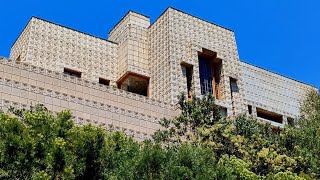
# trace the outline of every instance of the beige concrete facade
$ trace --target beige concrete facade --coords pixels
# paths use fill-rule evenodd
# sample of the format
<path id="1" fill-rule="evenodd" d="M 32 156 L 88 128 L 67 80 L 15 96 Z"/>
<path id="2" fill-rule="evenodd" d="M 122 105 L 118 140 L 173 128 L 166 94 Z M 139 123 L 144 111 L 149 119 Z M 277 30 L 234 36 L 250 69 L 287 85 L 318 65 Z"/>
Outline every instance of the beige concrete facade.
<path id="1" fill-rule="evenodd" d="M 199 97 L 204 94 L 203 66 L 199 61 L 210 63 L 212 79 L 212 92 L 216 98 L 216 102 L 228 116 L 233 116 L 243 113 L 251 114 L 276 126 L 284 126 L 287 122 L 287 117 L 294 118 L 299 116 L 300 103 L 307 91 L 316 88 L 248 64 L 240 61 L 233 31 L 169 7 L 161 16 L 150 25 L 149 17 L 130 11 L 114 27 L 109 33 L 109 40 L 103 39 L 37 18 L 32 18 L 12 47 L 9 60 L 4 58 L 0 62 L 1 84 L 1 105 L 4 109 L 9 106 L 26 107 L 37 102 L 45 104 L 49 109 L 55 112 L 65 109 L 70 109 L 74 112 L 75 120 L 80 124 L 91 122 L 107 127 L 112 127 L 123 130 L 128 134 L 141 139 L 147 138 L 159 127 L 158 120 L 165 117 L 170 119 L 179 113 L 176 109 L 177 97 L 181 92 L 188 94 L 192 93 Z M 99 84 L 101 78 L 109 82 L 106 84 Z M 282 120 L 272 121 L 274 114 Z"/>

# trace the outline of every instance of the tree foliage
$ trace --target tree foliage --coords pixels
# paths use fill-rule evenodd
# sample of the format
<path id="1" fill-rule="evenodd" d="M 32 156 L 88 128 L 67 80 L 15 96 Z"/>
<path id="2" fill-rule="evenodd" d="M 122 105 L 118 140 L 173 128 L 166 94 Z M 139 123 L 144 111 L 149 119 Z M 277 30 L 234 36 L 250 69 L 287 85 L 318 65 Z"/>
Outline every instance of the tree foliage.
<path id="1" fill-rule="evenodd" d="M 302 106 L 302 116 L 297 122 L 295 127 L 284 127 L 277 132 L 273 131 L 270 125 L 261 123 L 251 117 L 240 115 L 234 119 L 222 118 L 212 96 L 208 96 L 201 99 L 194 97 L 191 102 L 181 96 L 179 102 L 181 115 L 172 119 L 164 119 L 159 123 L 164 127 L 153 135 L 153 140 L 139 142 L 127 136 L 121 132 L 109 132 L 105 129 L 88 124 L 83 126 L 75 125 L 70 111 L 63 111 L 57 114 L 50 113 L 43 105 L 32 106 L 29 110 L 11 108 L 6 112 L 0 112 L 0 179 L 118 179 L 320 179 L 320 173 L 320 107 L 320 97 L 318 93 L 311 92 Z"/>

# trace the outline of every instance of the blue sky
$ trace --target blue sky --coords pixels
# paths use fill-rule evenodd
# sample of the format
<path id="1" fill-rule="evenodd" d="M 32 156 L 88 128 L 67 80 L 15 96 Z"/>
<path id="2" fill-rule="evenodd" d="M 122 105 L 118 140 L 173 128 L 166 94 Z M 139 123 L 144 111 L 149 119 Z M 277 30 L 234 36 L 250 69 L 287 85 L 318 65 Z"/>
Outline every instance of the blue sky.
<path id="1" fill-rule="evenodd" d="M 129 10 L 133 10 L 149 16 L 152 22 L 169 6 L 179 9 L 188 13 L 226 27 L 235 31 L 238 49 L 241 60 L 264 68 L 269 70 L 307 83 L 319 88 L 320 84 L 320 13 L 319 9 L 320 5 L 320 1 L 316 0 L 270 0 L 266 1 L 258 0 L 225 0 L 221 1 L 211 0 L 194 1 L 182 0 L 111 0 L 107 1 L 61 0 L 47 1 L 41 0 L 1 0 L 0 25 L 0 56 L 8 57 L 9 55 L 11 46 L 31 17 L 35 16 L 103 38 L 107 38 L 107 33 L 122 17 Z"/>

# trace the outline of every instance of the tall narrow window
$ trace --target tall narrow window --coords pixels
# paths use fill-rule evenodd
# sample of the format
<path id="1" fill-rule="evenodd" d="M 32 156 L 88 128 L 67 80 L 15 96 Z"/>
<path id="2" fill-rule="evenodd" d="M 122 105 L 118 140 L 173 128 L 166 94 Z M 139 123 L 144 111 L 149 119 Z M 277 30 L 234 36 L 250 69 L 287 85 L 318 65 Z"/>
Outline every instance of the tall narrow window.
<path id="1" fill-rule="evenodd" d="M 252 112 L 252 106 L 250 105 L 248 105 L 248 112 L 251 116 Z"/>
<path id="2" fill-rule="evenodd" d="M 213 92 L 212 78 L 213 78 L 212 74 L 211 65 L 210 61 L 201 57 L 199 59 L 200 80 L 201 90 L 201 94 L 204 95 L 208 94 L 212 94 Z"/>
<path id="3" fill-rule="evenodd" d="M 192 65 L 191 67 L 187 67 L 186 70 L 187 85 L 188 97 L 190 101 L 192 97 L 192 89 L 191 91 L 192 85 Z"/>
<path id="4" fill-rule="evenodd" d="M 222 63 L 221 59 L 218 59 L 216 53 L 209 50 L 207 50 L 203 49 L 203 52 L 199 53 L 199 63 L 200 81 L 201 93 L 202 95 L 211 94 L 217 99 L 221 99 L 221 93 L 220 80 Z"/>
<path id="5" fill-rule="evenodd" d="M 182 72 L 186 79 L 187 92 L 188 100 L 192 100 L 192 94 L 193 94 L 192 90 L 192 86 L 193 70 L 193 66 L 189 64 L 185 63 L 183 63 L 181 64 L 182 70 Z"/>
<path id="6" fill-rule="evenodd" d="M 81 78 L 81 72 L 67 68 L 64 68 L 64 74 L 66 74 L 80 78 Z"/>
<path id="7" fill-rule="evenodd" d="M 212 62 L 213 80 L 214 88 L 214 94 L 216 98 L 217 99 L 221 99 L 221 91 L 220 82 L 221 68 L 222 62 L 220 60 L 216 59 L 214 59 L 216 60 Z"/>
<path id="8" fill-rule="evenodd" d="M 238 85 L 237 84 L 237 80 L 233 78 L 230 77 L 230 83 L 231 93 L 238 92 L 239 92 Z"/>

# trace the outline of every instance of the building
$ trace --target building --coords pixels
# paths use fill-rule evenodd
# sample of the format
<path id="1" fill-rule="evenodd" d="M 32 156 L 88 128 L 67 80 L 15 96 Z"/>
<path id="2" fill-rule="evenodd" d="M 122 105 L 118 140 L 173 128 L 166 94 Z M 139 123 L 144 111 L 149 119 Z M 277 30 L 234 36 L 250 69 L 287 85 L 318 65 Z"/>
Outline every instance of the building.
<path id="1" fill-rule="evenodd" d="M 151 24 L 149 18 L 136 12 L 130 11 L 119 21 L 109 33 L 108 40 L 92 36 L 33 16 L 11 48 L 10 59 L 2 58 L 0 62 L 1 84 L 1 108 L 12 106 L 23 108 L 35 103 L 43 103 L 53 112 L 69 109 L 73 110 L 75 120 L 80 124 L 91 122 L 106 127 L 112 127 L 140 139 L 148 138 L 155 131 L 159 128 L 158 121 L 162 118 L 171 118 L 178 114 L 176 106 L 178 96 L 182 91 L 192 101 L 192 93 L 199 97 L 208 93 L 212 93 L 224 114 L 231 117 L 238 114 L 246 113 L 277 126 L 282 126 L 293 120 L 299 115 L 299 103 L 304 97 L 307 91 L 316 88 L 246 63 L 239 60 L 237 48 L 233 31 L 169 7 L 160 17 Z"/>

